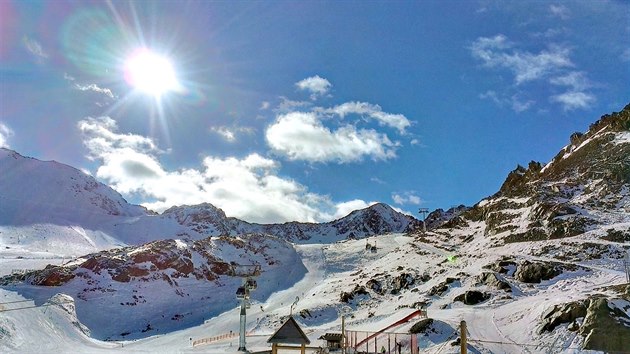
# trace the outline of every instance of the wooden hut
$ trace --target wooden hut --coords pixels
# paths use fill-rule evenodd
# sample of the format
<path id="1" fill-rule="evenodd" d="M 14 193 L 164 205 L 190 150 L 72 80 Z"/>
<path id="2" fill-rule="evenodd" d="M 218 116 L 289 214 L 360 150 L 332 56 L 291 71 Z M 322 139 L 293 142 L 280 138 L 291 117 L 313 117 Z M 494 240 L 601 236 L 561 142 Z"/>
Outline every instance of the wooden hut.
<path id="1" fill-rule="evenodd" d="M 277 354 L 278 349 L 291 350 L 299 350 L 301 354 L 305 354 L 306 345 L 311 343 L 310 341 L 293 317 L 289 317 L 289 319 L 266 341 L 272 344 L 272 354 Z"/>
<path id="2" fill-rule="evenodd" d="M 341 350 L 343 337 L 342 333 L 327 333 L 323 335 L 318 339 L 325 340 L 326 342 L 326 347 L 330 351 L 336 351 Z"/>

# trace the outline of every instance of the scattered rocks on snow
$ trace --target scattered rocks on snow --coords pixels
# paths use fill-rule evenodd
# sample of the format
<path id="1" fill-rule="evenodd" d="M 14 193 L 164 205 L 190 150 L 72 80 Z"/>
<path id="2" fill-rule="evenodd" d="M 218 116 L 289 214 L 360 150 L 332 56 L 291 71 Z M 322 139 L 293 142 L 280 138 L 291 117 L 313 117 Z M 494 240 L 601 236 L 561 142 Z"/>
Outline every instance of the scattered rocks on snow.
<path id="1" fill-rule="evenodd" d="M 493 271 L 498 273 L 510 275 L 511 276 L 514 271 L 515 271 L 517 263 L 510 259 L 502 259 L 495 263 L 493 263 L 483 266 L 484 269 L 489 269 Z"/>
<path id="2" fill-rule="evenodd" d="M 485 272 L 478 276 L 477 275 L 477 280 L 478 284 L 482 284 L 499 289 L 500 290 L 505 290 L 507 293 L 512 291 L 510 284 L 506 281 L 499 279 L 495 273 Z"/>
<path id="3" fill-rule="evenodd" d="M 361 295 L 369 295 L 369 294 L 364 286 L 362 286 L 356 285 L 354 289 L 350 292 L 341 292 L 340 299 L 341 302 L 348 303 L 356 297 L 354 296 Z"/>
<path id="4" fill-rule="evenodd" d="M 569 323 L 567 330 L 577 332 L 584 337 L 583 349 L 610 352 L 621 352 L 627 350 L 627 345 L 630 341 L 630 300 L 619 298 L 610 299 L 599 296 L 573 302 L 556 305 L 544 314 L 542 323 L 538 333 L 552 332 L 561 324 Z"/>
<path id="5" fill-rule="evenodd" d="M 475 290 L 469 290 L 464 293 L 459 295 L 454 298 L 454 301 L 460 301 L 467 305 L 475 305 L 487 300 L 492 296 L 488 293 Z"/>
<path id="6" fill-rule="evenodd" d="M 556 305 L 543 315 L 543 320 L 542 325 L 538 332 L 540 334 L 546 331 L 551 332 L 559 325 L 565 323 L 574 323 L 578 318 L 582 318 L 586 316 L 588 304 L 588 300 L 581 300 L 579 301 Z"/>
<path id="7" fill-rule="evenodd" d="M 456 281 L 457 281 L 461 280 L 459 278 L 455 278 L 447 277 L 444 281 L 434 286 L 428 291 L 427 295 L 432 296 L 441 296 L 446 292 L 449 290 L 449 285 Z"/>
<path id="8" fill-rule="evenodd" d="M 558 266 L 551 264 L 547 263 L 537 262 L 533 263 L 528 261 L 524 261 L 523 263 L 519 265 L 514 275 L 516 279 L 522 282 L 527 283 L 539 283 L 544 280 L 548 280 L 553 278 L 561 274 L 562 270 Z"/>

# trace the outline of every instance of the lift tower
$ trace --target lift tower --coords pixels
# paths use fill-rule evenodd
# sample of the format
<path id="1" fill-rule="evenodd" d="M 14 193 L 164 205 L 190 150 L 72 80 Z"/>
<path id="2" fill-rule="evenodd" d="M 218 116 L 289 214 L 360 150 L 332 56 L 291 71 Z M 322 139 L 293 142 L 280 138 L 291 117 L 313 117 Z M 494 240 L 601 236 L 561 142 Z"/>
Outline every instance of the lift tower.
<path id="1" fill-rule="evenodd" d="M 250 292 L 257 289 L 257 285 L 255 277 L 261 274 L 261 265 L 246 265 L 232 264 L 232 272 L 234 276 L 243 278 L 242 286 L 239 287 L 236 292 L 236 297 L 240 302 L 240 318 L 239 341 L 239 346 L 238 351 L 246 352 L 246 341 L 245 337 L 246 331 L 246 309 L 250 307 Z"/>
<path id="2" fill-rule="evenodd" d="M 423 216 L 423 233 L 426 234 L 426 216 L 429 212 L 429 209 L 427 208 L 420 208 L 419 211 Z"/>

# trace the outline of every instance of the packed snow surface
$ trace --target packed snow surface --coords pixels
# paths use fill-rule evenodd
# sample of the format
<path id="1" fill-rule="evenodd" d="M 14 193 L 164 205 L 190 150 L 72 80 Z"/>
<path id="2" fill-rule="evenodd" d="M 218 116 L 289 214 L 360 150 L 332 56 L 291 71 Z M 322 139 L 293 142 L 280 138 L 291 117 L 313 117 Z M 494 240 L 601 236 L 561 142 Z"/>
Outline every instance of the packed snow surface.
<path id="1" fill-rule="evenodd" d="M 429 300 L 428 317 L 444 322 L 443 336 L 421 338 L 419 342 L 430 353 L 456 352 L 457 347 L 443 346 L 445 337 L 457 329 L 461 320 L 468 321 L 469 338 L 485 340 L 474 344 L 476 349 L 484 353 L 515 352 L 516 343 L 531 343 L 531 352 L 542 352 L 546 345 L 561 345 L 578 349 L 581 338 L 563 328 L 561 336 L 535 335 L 541 314 L 554 305 L 582 298 L 584 294 L 606 285 L 624 282 L 624 273 L 617 267 L 605 267 L 583 263 L 581 270 L 566 272 L 551 280 L 536 284 L 512 284 L 512 293 L 508 296 L 496 291 L 491 299 L 477 306 L 470 306 L 451 301 L 454 296 L 474 287 L 473 283 L 464 279 L 452 283 L 445 296 L 437 297 L 419 296 L 444 278 L 436 278 L 411 284 L 408 288 L 393 295 L 388 287 L 381 296 L 373 292 L 355 297 L 347 303 L 339 302 L 340 292 L 351 292 L 356 284 L 364 285 L 370 279 L 383 280 L 404 273 L 418 273 L 439 271 L 454 277 L 461 273 L 480 274 L 483 266 L 500 256 L 532 253 L 530 249 L 523 253 L 523 244 L 510 244 L 492 249 L 480 250 L 482 257 L 448 257 L 455 254 L 463 255 L 465 246 L 449 248 L 442 245 L 425 243 L 401 234 L 391 234 L 360 240 L 350 240 L 329 244 L 310 244 L 294 245 L 307 271 L 297 282 L 287 282 L 278 287 L 279 282 L 261 282 L 258 289 L 252 293 L 252 303 L 247 315 L 247 346 L 251 351 L 268 349 L 267 339 L 286 319 L 294 302 L 293 315 L 303 327 L 314 346 L 324 345 L 318 337 L 327 332 L 338 332 L 340 328 L 340 314 L 346 313 L 346 328 L 350 330 L 377 331 L 415 311 L 412 305 L 421 300 Z M 98 341 L 91 338 L 89 329 L 82 325 L 74 310 L 77 299 L 60 296 L 71 304 L 71 311 L 61 305 L 42 306 L 5 312 L 0 315 L 1 335 L 0 350 L 4 352 L 81 352 L 86 353 L 109 352 L 175 352 L 237 353 L 238 336 L 193 347 L 191 341 L 239 332 L 239 306 L 233 295 L 237 284 L 232 284 L 225 298 L 232 303 L 231 308 L 208 319 L 203 324 L 132 341 Z M 33 302 L 14 291 L 3 289 L 0 293 L 0 301 L 5 309 L 35 306 Z M 412 320 L 388 331 L 405 334 L 416 320 Z M 126 312 L 111 310 L 111 322 L 125 321 Z M 34 259 L 26 266 L 41 267 L 42 263 Z M 485 242 L 480 240 L 465 247 L 477 248 Z M 368 243 L 377 247 L 376 253 L 365 250 Z M 98 306 L 84 312 L 101 311 Z M 2 269 L 10 262 L 1 259 Z M 558 352 L 579 352 L 573 348 Z M 269 293 L 264 299 L 256 295 Z"/>

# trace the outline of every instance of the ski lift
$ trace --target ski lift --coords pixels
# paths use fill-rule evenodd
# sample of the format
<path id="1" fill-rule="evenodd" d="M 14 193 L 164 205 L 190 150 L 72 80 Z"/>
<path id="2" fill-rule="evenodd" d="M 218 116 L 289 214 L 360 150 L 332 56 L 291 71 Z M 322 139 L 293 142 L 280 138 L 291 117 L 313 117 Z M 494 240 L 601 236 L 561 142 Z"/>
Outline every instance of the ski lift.
<path id="1" fill-rule="evenodd" d="M 256 280 L 249 278 L 246 280 L 245 287 L 249 290 L 256 290 L 257 286 L 257 284 Z"/>
<path id="2" fill-rule="evenodd" d="M 245 299 L 247 295 L 247 291 L 246 288 L 241 286 L 237 289 L 236 294 L 237 299 Z"/>

